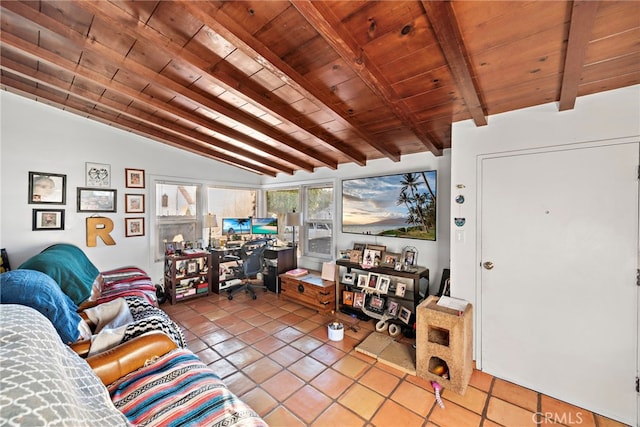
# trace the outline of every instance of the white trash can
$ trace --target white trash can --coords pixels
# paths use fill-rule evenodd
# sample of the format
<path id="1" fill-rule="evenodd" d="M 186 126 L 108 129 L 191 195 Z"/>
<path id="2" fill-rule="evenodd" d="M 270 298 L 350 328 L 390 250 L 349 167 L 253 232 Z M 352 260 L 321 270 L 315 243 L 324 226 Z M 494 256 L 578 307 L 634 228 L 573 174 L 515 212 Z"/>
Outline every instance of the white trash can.
<path id="1" fill-rule="evenodd" d="M 337 322 L 333 322 L 328 325 L 328 338 L 333 341 L 339 341 L 343 340 L 344 336 L 344 325 L 341 323 Z"/>

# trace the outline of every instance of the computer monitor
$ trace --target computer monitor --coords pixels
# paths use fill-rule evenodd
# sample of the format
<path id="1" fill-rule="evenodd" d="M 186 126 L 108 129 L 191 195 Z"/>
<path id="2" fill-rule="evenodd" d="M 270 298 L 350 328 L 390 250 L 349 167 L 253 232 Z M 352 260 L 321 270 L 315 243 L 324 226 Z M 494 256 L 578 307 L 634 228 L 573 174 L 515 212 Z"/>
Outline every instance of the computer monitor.
<path id="1" fill-rule="evenodd" d="M 224 235 L 245 234 L 251 234 L 251 219 L 247 217 L 248 218 L 222 218 L 222 232 Z"/>
<path id="2" fill-rule="evenodd" d="M 274 235 L 278 234 L 278 219 L 273 217 L 269 218 L 251 218 L 251 233 L 255 235 Z"/>

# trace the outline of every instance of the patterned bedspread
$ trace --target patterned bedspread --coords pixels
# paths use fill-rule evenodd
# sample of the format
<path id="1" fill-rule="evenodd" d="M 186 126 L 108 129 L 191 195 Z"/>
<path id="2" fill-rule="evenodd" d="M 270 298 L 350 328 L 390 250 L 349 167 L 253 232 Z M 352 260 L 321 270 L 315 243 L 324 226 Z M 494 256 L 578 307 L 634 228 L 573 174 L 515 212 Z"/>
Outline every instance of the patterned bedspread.
<path id="1" fill-rule="evenodd" d="M 22 305 L 0 304 L 0 413 L 0 426 L 67 426 L 71 427 L 118 426 L 129 425 L 128 421 L 113 405 L 105 387 L 86 362 L 62 342 L 50 321 L 34 309 Z"/>
<path id="2" fill-rule="evenodd" d="M 117 408 L 121 410 L 133 424 L 143 426 L 229 426 L 233 425 L 244 426 L 267 426 L 265 422 L 246 404 L 229 391 L 220 379 L 189 350 L 177 349 L 164 356 L 155 362 L 108 386 L 113 401 Z"/>

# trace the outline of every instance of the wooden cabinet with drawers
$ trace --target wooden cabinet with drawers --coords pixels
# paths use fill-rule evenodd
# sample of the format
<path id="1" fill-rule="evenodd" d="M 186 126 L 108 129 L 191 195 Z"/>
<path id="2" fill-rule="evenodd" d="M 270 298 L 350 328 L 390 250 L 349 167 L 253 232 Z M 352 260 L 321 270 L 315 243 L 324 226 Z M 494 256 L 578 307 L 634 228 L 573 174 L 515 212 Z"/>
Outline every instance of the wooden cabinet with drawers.
<path id="1" fill-rule="evenodd" d="M 307 307 L 317 310 L 321 313 L 328 313 L 335 309 L 335 282 L 326 280 L 322 280 L 320 276 L 312 274 L 300 277 L 292 277 L 286 274 L 280 274 L 281 287 L 281 296 L 288 299 L 299 303 Z"/>

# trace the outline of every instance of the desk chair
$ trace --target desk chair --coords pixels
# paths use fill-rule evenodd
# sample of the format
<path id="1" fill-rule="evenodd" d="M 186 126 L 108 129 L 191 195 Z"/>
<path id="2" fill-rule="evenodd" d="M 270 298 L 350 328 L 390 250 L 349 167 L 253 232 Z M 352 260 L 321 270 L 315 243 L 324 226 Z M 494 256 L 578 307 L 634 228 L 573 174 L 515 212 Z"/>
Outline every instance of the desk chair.
<path id="1" fill-rule="evenodd" d="M 256 300 L 255 288 L 260 288 L 267 291 L 263 278 L 265 273 L 264 253 L 267 247 L 267 239 L 260 239 L 246 242 L 240 249 L 240 257 L 234 256 L 225 256 L 223 260 L 228 261 L 235 260 L 237 265 L 231 268 L 234 277 L 241 280 L 242 283 L 229 289 L 228 299 L 232 300 L 234 295 L 243 290 L 251 294 L 252 299 Z M 253 279 L 258 279 L 259 284 L 252 283 Z"/>

